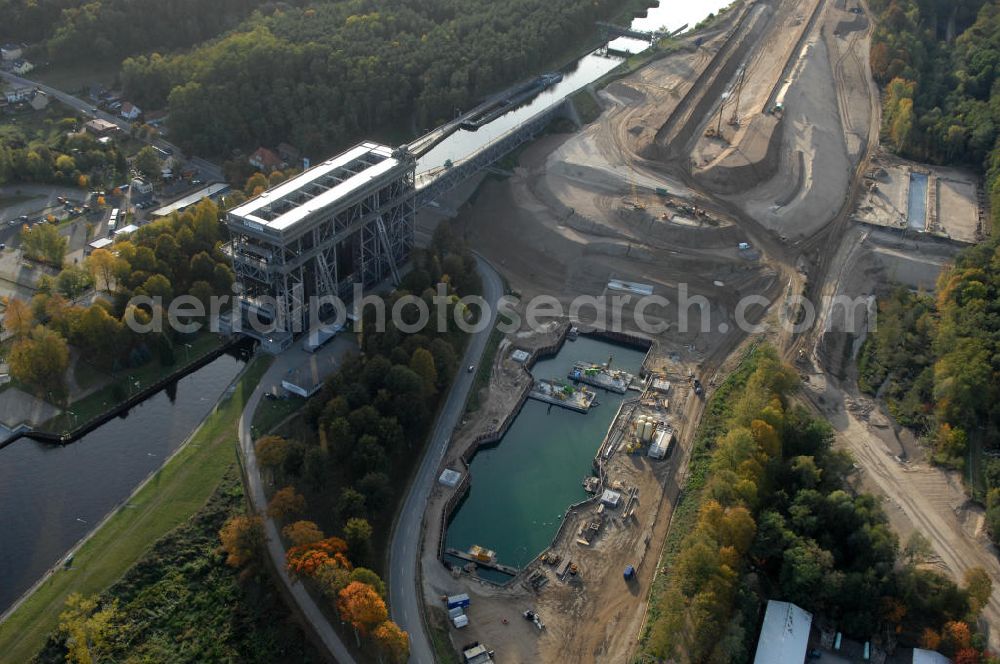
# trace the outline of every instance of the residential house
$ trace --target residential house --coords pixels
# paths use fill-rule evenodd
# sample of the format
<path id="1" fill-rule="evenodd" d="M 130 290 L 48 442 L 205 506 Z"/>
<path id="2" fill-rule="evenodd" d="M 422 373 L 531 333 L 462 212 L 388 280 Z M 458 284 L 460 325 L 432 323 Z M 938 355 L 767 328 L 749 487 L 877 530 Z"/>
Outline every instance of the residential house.
<path id="1" fill-rule="evenodd" d="M 122 103 L 120 110 L 120 114 L 122 118 L 131 121 L 136 121 L 142 114 L 142 110 L 130 102 L 126 101 Z"/>
<path id="2" fill-rule="evenodd" d="M 34 65 L 28 61 L 23 59 L 15 61 L 11 69 L 12 72 L 20 76 L 26 75 L 34 69 Z"/>
<path id="3" fill-rule="evenodd" d="M 153 185 L 149 182 L 142 178 L 133 178 L 130 184 L 130 189 L 131 199 L 133 203 L 142 203 L 151 200 L 153 196 Z"/>
<path id="4" fill-rule="evenodd" d="M 13 104 L 25 101 L 30 99 L 36 90 L 31 87 L 16 87 L 14 88 L 9 88 L 4 91 L 4 95 L 5 99 L 8 104 Z"/>
<path id="5" fill-rule="evenodd" d="M 6 62 L 18 60 L 23 56 L 23 49 L 21 45 L 15 44 L 6 44 L 0 47 L 0 60 Z"/>
<path id="6" fill-rule="evenodd" d="M 100 137 L 108 136 L 120 130 L 117 124 L 98 118 L 86 122 L 84 126 L 85 131 L 95 136 Z"/>
<path id="7" fill-rule="evenodd" d="M 30 102 L 30 106 L 36 111 L 41 111 L 48 107 L 51 99 L 45 92 L 39 90 L 35 92 Z"/>
<path id="8" fill-rule="evenodd" d="M 260 147 L 251 155 L 248 161 L 250 165 L 265 173 L 280 169 L 286 165 L 278 154 L 268 148 Z"/>

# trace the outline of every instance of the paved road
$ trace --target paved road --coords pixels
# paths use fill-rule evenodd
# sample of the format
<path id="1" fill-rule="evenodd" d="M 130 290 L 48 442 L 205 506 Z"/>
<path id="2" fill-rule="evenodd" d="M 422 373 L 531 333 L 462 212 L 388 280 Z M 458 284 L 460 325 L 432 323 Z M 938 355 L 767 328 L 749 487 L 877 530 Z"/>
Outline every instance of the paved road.
<path id="1" fill-rule="evenodd" d="M 239 441 L 244 466 L 249 484 L 249 496 L 254 510 L 263 515 L 268 553 L 273 562 L 281 581 L 290 593 L 301 613 L 311 625 L 314 633 L 318 635 L 326 649 L 339 664 L 355 664 L 354 659 L 317 604 L 301 584 L 292 580 L 285 568 L 285 550 L 280 539 L 277 524 L 265 514 L 267 501 L 254 449 L 251 428 L 253 414 L 264 394 L 275 389 L 290 369 L 297 366 L 309 356 L 296 345 L 276 358 L 248 400 L 239 422 Z M 344 336 L 332 343 L 325 351 L 333 353 L 349 352 L 352 346 L 348 337 Z"/>
<path id="2" fill-rule="evenodd" d="M 418 572 L 423 514 L 439 467 L 454 429 L 463 414 L 468 395 L 476 374 L 463 370 L 470 365 L 478 365 L 496 321 L 496 303 L 504 293 L 502 281 L 497 271 L 482 258 L 477 257 L 477 266 L 483 282 L 483 296 L 491 306 L 491 324 L 470 338 L 461 366 L 435 423 L 426 451 L 395 523 L 390 552 L 389 579 L 391 618 L 410 634 L 410 661 L 419 664 L 432 664 L 435 660 L 422 618 L 423 592 L 418 586 Z"/>

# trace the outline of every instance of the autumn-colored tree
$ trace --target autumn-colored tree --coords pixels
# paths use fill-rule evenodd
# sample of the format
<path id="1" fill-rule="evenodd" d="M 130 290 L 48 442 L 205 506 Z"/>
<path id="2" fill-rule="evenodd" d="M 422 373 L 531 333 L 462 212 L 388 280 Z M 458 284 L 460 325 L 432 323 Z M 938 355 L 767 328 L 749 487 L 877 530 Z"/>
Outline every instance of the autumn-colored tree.
<path id="1" fill-rule="evenodd" d="M 343 539 L 332 537 L 314 543 L 298 546 L 294 546 L 286 551 L 286 565 L 289 572 L 297 577 L 312 576 L 321 568 L 327 565 L 332 565 L 342 569 L 351 570 L 352 566 L 346 556 L 347 546 Z"/>
<path id="2" fill-rule="evenodd" d="M 262 173 L 256 172 L 249 178 L 245 184 L 244 189 L 245 193 L 249 196 L 255 196 L 269 187 L 269 182 L 266 176 Z"/>
<path id="3" fill-rule="evenodd" d="M 375 627 L 388 619 L 388 612 L 385 603 L 375 590 L 369 585 L 356 581 L 351 583 L 339 593 L 337 607 L 341 617 L 344 621 L 348 622 L 361 634 L 366 634 Z"/>
<path id="4" fill-rule="evenodd" d="M 391 664 L 401 664 L 407 661 L 409 656 L 409 645 L 408 634 L 392 621 L 385 621 L 376 627 L 372 635 L 381 654 Z"/>
<path id="5" fill-rule="evenodd" d="M 940 647 L 942 639 L 941 635 L 936 631 L 928 627 L 923 630 L 920 640 L 920 647 L 929 650 L 936 650 Z"/>
<path id="6" fill-rule="evenodd" d="M 300 514 L 305 510 L 306 506 L 305 498 L 298 493 L 292 485 L 281 489 L 274 494 L 268 505 L 267 513 L 271 518 L 281 519 Z"/>
<path id="7" fill-rule="evenodd" d="M 65 375 L 69 365 L 69 351 L 66 341 L 59 334 L 40 325 L 36 325 L 27 338 L 21 338 L 14 344 L 9 359 L 11 375 L 18 380 L 32 387 L 38 395 L 44 397 L 50 395 L 60 397 L 65 391 Z"/>
<path id="8" fill-rule="evenodd" d="M 954 660 L 954 664 L 980 664 L 981 660 L 980 653 L 973 648 L 969 647 L 967 648 L 962 648 L 955 653 Z"/>
<path id="9" fill-rule="evenodd" d="M 94 278 L 98 288 L 110 291 L 118 273 L 124 266 L 124 262 L 111 252 L 105 249 L 95 249 L 85 260 L 84 265 Z"/>
<path id="10" fill-rule="evenodd" d="M 103 661 L 107 653 L 110 639 L 114 632 L 114 622 L 119 618 L 117 600 L 98 610 L 98 601 L 96 597 L 84 597 L 78 593 L 73 593 L 67 598 L 64 611 L 59 616 L 59 633 L 63 637 L 67 649 L 66 660 L 72 664 L 90 664 Z"/>
<path id="11" fill-rule="evenodd" d="M 280 468 L 287 457 L 290 446 L 290 442 L 279 436 L 268 435 L 258 439 L 255 445 L 255 451 L 257 459 L 261 467 L 267 471 L 269 477 L 273 480 L 276 469 Z"/>
<path id="12" fill-rule="evenodd" d="M 6 308 L 3 321 L 4 329 L 16 337 L 22 337 L 29 334 L 34 325 L 35 320 L 30 307 L 25 301 L 9 295 L 6 299 Z"/>
<path id="13" fill-rule="evenodd" d="M 243 568 L 248 567 L 257 562 L 263 547 L 265 538 L 262 522 L 260 518 L 255 516 L 238 515 L 230 518 L 223 526 L 219 533 L 222 547 L 227 554 L 226 563 L 235 568 Z"/>
<path id="14" fill-rule="evenodd" d="M 301 520 L 285 526 L 282 531 L 283 535 L 291 542 L 293 546 L 303 546 L 313 544 L 324 539 L 324 535 L 322 531 L 313 521 Z"/>
<path id="15" fill-rule="evenodd" d="M 870 59 L 871 67 L 873 75 L 878 81 L 884 81 L 887 74 L 890 60 L 889 50 L 886 44 L 882 43 L 878 43 L 873 46 L 871 50 Z"/>
<path id="16" fill-rule="evenodd" d="M 942 640 L 941 647 L 944 652 L 954 654 L 965 648 L 969 648 L 971 644 L 971 632 L 967 623 L 960 621 L 950 621 L 944 624 L 942 631 Z"/>
<path id="17" fill-rule="evenodd" d="M 893 626 L 894 630 L 898 632 L 902 629 L 901 624 L 907 613 L 907 608 L 905 604 L 897 598 L 893 597 L 886 597 L 882 599 L 883 609 L 883 615 L 887 623 Z"/>

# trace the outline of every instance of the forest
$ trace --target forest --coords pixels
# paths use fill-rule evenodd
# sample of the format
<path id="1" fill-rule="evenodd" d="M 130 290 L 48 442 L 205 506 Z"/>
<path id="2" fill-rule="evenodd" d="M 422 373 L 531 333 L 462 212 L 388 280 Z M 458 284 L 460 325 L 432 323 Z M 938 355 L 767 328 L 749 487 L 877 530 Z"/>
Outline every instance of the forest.
<path id="1" fill-rule="evenodd" d="M 275 431 L 262 431 L 255 444 L 258 460 L 274 490 L 269 499 L 268 514 L 284 525 L 282 532 L 287 543 L 287 570 L 328 599 L 329 606 L 358 633 L 362 649 L 389 662 L 405 662 L 408 651 L 408 636 L 388 619 L 385 584 L 377 572 L 382 567 L 392 520 L 441 399 L 455 375 L 467 337 L 454 323 L 446 330 L 405 334 L 392 324 L 383 332 L 376 332 L 374 307 L 363 309 L 359 338 L 362 354 L 344 357 L 340 368 L 298 414 Z M 415 251 L 414 267 L 387 301 L 387 309 L 399 298 L 412 294 L 431 302 L 434 284 L 446 284 L 452 297 L 447 317 L 472 315 L 457 302 L 460 296 L 480 293 L 481 285 L 471 253 L 446 222 L 437 227 L 429 249 Z M 236 542 L 248 540 L 257 525 L 249 520 L 233 522 L 223 539 Z M 413 311 L 403 308 L 404 318 Z"/>
<path id="2" fill-rule="evenodd" d="M 429 0 L 425 2 L 350 0 L 257 12 L 234 31 L 185 53 L 137 55 L 124 61 L 121 76 L 127 96 L 144 109 L 168 108 L 171 137 L 187 150 L 206 155 L 228 155 L 234 149 L 250 150 L 284 141 L 303 148 L 311 157 L 321 157 L 363 137 L 401 138 L 430 128 L 490 93 L 525 77 L 594 33 L 594 20 L 610 17 L 621 8 L 617 0 L 596 0 L 584 4 L 573 0 Z"/>
<path id="3" fill-rule="evenodd" d="M 194 45 L 235 27 L 255 10 L 263 8 L 272 12 L 296 3 L 292 0 L 274 2 L 267 0 L 213 0 L 210 6 L 199 0 L 0 0 L 0 13 L 5 19 L 0 28 L 0 38 L 17 42 L 42 43 L 44 52 L 38 54 L 58 62 L 69 62 L 79 58 L 94 60 L 120 59 L 126 56 L 151 50 L 169 51 Z"/>
<path id="4" fill-rule="evenodd" d="M 968 165 L 986 172 L 994 219 L 1000 214 L 1000 91 L 996 85 L 1000 63 L 1000 2 L 993 0 L 875 0 L 870 5 L 878 16 L 871 54 L 872 75 L 884 86 L 883 132 L 891 146 L 904 156 L 937 163 Z"/>
<path id="5" fill-rule="evenodd" d="M 1000 397 L 1000 293 L 998 241 L 994 238 L 963 251 L 940 276 L 934 296 L 900 290 L 879 302 L 878 330 L 866 342 L 859 360 L 859 385 L 866 393 L 883 395 L 893 416 L 931 444 L 934 462 L 963 471 L 974 496 L 987 504 L 987 525 L 995 541 L 1000 541 L 1000 461 L 989 454 L 1000 448 L 1000 412 L 995 405 Z M 1000 8 L 998 0 L 882 0 L 872 3 L 879 20 L 871 53 L 873 73 L 884 86 L 884 132 L 890 144 L 903 155 L 948 164 L 965 164 L 984 171 L 993 225 L 1000 219 Z"/>
<path id="6" fill-rule="evenodd" d="M 961 587 L 925 564 L 931 557 L 930 545 L 918 533 L 901 548 L 876 497 L 856 492 L 846 483 L 853 466 L 848 454 L 833 449 L 830 425 L 791 402 L 799 380 L 793 369 L 781 364 L 772 348 L 762 347 L 751 352 L 711 399 L 697 435 L 690 474 L 682 501 L 675 515 L 662 567 L 668 571 L 654 588 L 644 650 L 655 657 L 695 662 L 750 662 L 765 599 L 792 601 L 848 636 L 887 647 L 894 644 L 935 648 L 958 661 L 983 661 L 984 636 L 976 632 L 976 620 L 992 589 L 985 571 L 970 568 Z"/>

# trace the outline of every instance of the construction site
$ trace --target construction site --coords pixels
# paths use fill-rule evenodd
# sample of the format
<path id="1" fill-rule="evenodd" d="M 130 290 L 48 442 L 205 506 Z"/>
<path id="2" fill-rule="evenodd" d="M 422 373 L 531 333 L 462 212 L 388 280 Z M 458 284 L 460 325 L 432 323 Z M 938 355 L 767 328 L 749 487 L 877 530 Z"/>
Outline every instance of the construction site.
<path id="1" fill-rule="evenodd" d="M 599 321 L 577 320 L 508 334 L 501 343 L 480 406 L 456 430 L 439 471 L 451 471 L 455 483 L 435 485 L 425 515 L 421 578 L 429 615 L 448 615 L 439 598 L 465 592 L 470 600 L 461 629 L 447 622 L 454 644 L 475 640 L 492 646 L 503 661 L 631 661 L 645 620 L 646 604 L 707 393 L 732 369 L 745 343 L 762 338 L 775 345 L 806 379 L 803 401 L 829 417 L 840 444 L 855 453 L 865 489 L 882 496 L 902 537 L 915 528 L 926 529 L 944 570 L 958 579 L 971 564 L 981 565 L 1000 584 L 1000 566 L 989 552 L 979 518 L 966 506 L 956 478 L 924 463 L 915 448 L 908 450 L 915 466 L 900 463 L 900 432 L 858 394 L 851 367 L 863 338 L 864 315 L 848 329 L 835 311 L 817 304 L 817 324 L 804 332 L 782 324 L 797 316 L 795 298 L 821 303 L 836 294 L 869 301 L 899 285 L 931 291 L 941 270 L 964 244 L 981 240 L 984 204 L 980 184 L 972 174 L 903 162 L 879 150 L 880 102 L 868 61 L 872 28 L 865 3 L 858 0 L 762 0 L 736 3 L 704 28 L 675 38 L 670 51 L 623 75 L 612 74 L 586 89 L 602 107 L 599 118 L 571 133 L 549 133 L 526 145 L 507 177 L 478 179 L 417 218 L 417 236 L 429 233 L 446 208 L 452 210 L 471 246 L 501 272 L 522 304 L 538 295 L 553 296 L 566 306 L 580 294 L 600 299 L 624 292 L 656 294 L 681 305 L 642 312 L 665 326 L 653 335 L 634 326 L 635 298 L 621 305 L 622 336 L 646 341 L 649 350 L 629 389 L 619 393 L 612 378 L 584 382 L 600 402 L 622 395 L 607 431 L 587 442 L 594 473 L 578 480 L 587 495 L 565 504 L 546 544 L 531 551 L 526 564 L 509 565 L 495 542 L 476 542 L 478 555 L 442 556 L 450 516 L 477 488 L 476 449 L 502 446 L 536 378 L 522 362 L 561 346 L 569 324 L 601 332 Z M 694 295 L 710 303 L 693 324 L 681 312 Z M 510 568 L 498 576 L 480 575 L 481 563 L 494 559 Z M 998 625 L 1000 604 L 994 595 L 983 616 Z M 736 312 L 742 300 L 750 295 L 769 303 Z M 589 368 L 568 364 L 559 379 Z M 748 332 L 740 317 L 765 329 Z M 591 371 L 603 358 L 587 357 Z M 541 622 L 522 619 L 527 610 Z"/>

